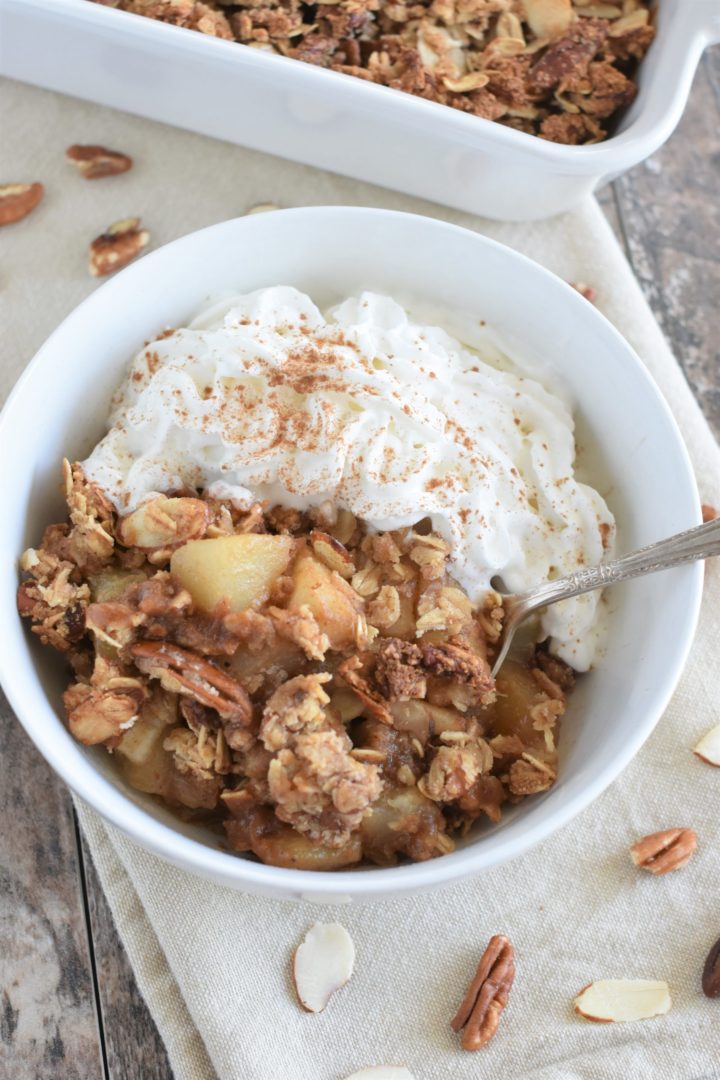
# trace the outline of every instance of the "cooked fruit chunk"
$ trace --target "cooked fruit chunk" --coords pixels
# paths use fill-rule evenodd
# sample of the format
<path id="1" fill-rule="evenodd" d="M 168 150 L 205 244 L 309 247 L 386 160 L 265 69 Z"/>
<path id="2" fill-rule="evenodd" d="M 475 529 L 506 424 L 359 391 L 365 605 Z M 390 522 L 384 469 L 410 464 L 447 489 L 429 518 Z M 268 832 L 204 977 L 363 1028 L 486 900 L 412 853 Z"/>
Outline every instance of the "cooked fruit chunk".
<path id="1" fill-rule="evenodd" d="M 173 755 L 162 747 L 170 726 L 175 722 L 177 713 L 176 699 L 163 691 L 157 691 L 143 706 L 138 720 L 123 736 L 114 752 L 120 762 L 121 770 L 126 781 L 137 789 L 150 794 L 166 795 L 173 769 Z"/>
<path id="2" fill-rule="evenodd" d="M 241 646 L 229 660 L 229 672 L 252 693 L 266 681 L 270 682 L 274 678 L 277 683 L 278 672 L 282 671 L 289 677 L 299 673 L 306 663 L 305 655 L 295 643 L 278 637 L 260 650 L 254 652 L 247 648 Z"/>
<path id="3" fill-rule="evenodd" d="M 543 743 L 542 733 L 534 729 L 530 711 L 531 707 L 540 700 L 539 687 L 528 668 L 514 661 L 506 661 L 496 679 L 497 699 L 490 711 L 493 734 L 517 735 L 529 746 Z"/>
<path id="4" fill-rule="evenodd" d="M 447 835 L 445 818 L 438 806 L 423 795 L 416 786 L 388 787 L 372 805 L 369 813 L 363 820 L 360 831 L 362 840 L 363 855 L 379 865 L 392 865 L 396 863 L 398 855 L 403 854 L 418 862 L 451 851 L 454 845 Z"/>
<path id="5" fill-rule="evenodd" d="M 299 833 L 289 826 L 280 822 L 268 807 L 257 807 L 245 812 L 237 819 L 226 820 L 224 824 L 231 849 L 238 852 L 250 851 L 266 864 L 288 868 L 321 871 L 335 870 L 359 862 L 362 856 L 360 837 L 353 833 L 345 844 L 338 846 L 328 846 Z"/>
<path id="6" fill-rule="evenodd" d="M 282 535 L 241 534 L 188 542 L 174 552 L 171 561 L 171 573 L 189 591 L 197 608 L 212 613 L 222 601 L 228 602 L 230 610 L 237 612 L 258 605 L 267 599 L 272 584 L 287 568 L 294 543 L 291 537 Z"/>
<path id="7" fill-rule="evenodd" d="M 355 643 L 355 634 L 358 617 L 363 608 L 363 601 L 341 577 L 315 558 L 308 552 L 302 552 L 296 560 L 292 572 L 294 587 L 287 605 L 289 611 L 297 611 L 305 605 L 309 608 L 322 632 L 327 635 L 331 649 L 340 650 L 351 648 Z"/>
<path id="8" fill-rule="evenodd" d="M 88 581 L 90 586 L 92 600 L 96 603 L 103 603 L 115 600 L 130 586 L 146 580 L 148 575 L 141 570 L 128 570 L 112 566 L 101 569 L 97 574 L 88 575 Z"/>

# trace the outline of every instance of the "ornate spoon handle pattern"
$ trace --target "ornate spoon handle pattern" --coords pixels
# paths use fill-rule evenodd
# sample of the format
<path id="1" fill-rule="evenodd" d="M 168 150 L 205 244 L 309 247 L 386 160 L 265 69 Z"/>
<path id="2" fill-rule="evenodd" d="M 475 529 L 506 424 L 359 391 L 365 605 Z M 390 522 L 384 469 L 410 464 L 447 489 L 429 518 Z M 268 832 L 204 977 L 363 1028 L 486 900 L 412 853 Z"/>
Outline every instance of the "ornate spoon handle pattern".
<path id="1" fill-rule="evenodd" d="M 534 611 L 540 608 L 593 590 L 641 576 L 720 554 L 720 518 L 706 523 L 652 544 L 606 564 L 582 569 L 564 578 L 544 583 L 532 591 L 504 597 L 505 616 L 502 643 L 492 673 L 497 673 L 506 655 L 517 626 Z"/>

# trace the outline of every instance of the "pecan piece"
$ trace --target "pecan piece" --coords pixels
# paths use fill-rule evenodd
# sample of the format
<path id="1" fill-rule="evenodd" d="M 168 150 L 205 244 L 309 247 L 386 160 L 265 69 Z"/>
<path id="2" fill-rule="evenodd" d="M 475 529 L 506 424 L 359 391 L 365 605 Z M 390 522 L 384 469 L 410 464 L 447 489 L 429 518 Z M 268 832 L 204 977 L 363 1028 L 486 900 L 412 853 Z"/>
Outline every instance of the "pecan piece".
<path id="1" fill-rule="evenodd" d="M 701 509 L 703 523 L 707 523 L 716 519 L 720 516 L 720 512 L 712 506 L 707 504 L 702 504 Z"/>
<path id="2" fill-rule="evenodd" d="M 120 152 L 97 145 L 86 145 L 74 144 L 66 150 L 66 157 L 72 164 L 76 166 L 83 177 L 90 180 L 109 176 L 118 175 L 129 170 L 133 164 L 132 158 Z"/>
<path id="3" fill-rule="evenodd" d="M 630 851 L 633 864 L 655 875 L 661 875 L 681 868 L 687 863 L 697 848 L 697 836 L 694 830 L 686 828 L 676 828 L 654 833 L 640 839 L 631 846 Z"/>
<path id="4" fill-rule="evenodd" d="M 246 692 L 240 683 L 211 662 L 194 653 L 163 641 L 142 641 L 130 646 L 126 651 L 139 669 L 153 678 L 158 678 L 167 691 L 188 695 L 201 704 L 215 710 L 223 720 L 230 722 L 232 726 L 248 727 L 252 720 L 252 705 Z"/>
<path id="5" fill-rule="evenodd" d="M 591 303 L 595 304 L 597 297 L 597 291 L 593 286 L 582 282 L 569 282 L 572 288 L 574 289 L 582 296 Z"/>
<path id="6" fill-rule="evenodd" d="M 583 74 L 605 39 L 608 26 L 607 22 L 599 19 L 585 18 L 576 21 L 570 28 L 568 33 L 549 47 L 531 69 L 529 88 L 532 93 L 543 93 L 555 87 L 568 77 Z"/>
<path id="7" fill-rule="evenodd" d="M 149 233 L 140 227 L 140 218 L 127 218 L 114 223 L 106 231 L 91 242 L 89 252 L 89 271 L 94 276 L 102 276 L 123 268 L 139 254 L 149 241 Z"/>
<path id="8" fill-rule="evenodd" d="M 342 662 L 337 669 L 337 674 L 348 684 L 361 700 L 369 712 L 379 720 L 389 726 L 393 726 L 393 719 L 387 707 L 387 703 L 380 693 L 372 686 L 368 678 L 367 667 L 364 657 L 355 655 Z"/>
<path id="9" fill-rule="evenodd" d="M 40 202 L 44 193 L 44 186 L 40 183 L 23 184 L 17 183 L 0 185 L 0 226 L 11 224 L 20 220 L 29 214 Z"/>
<path id="10" fill-rule="evenodd" d="M 507 1004 L 515 973 L 514 952 L 510 939 L 502 935 L 495 935 L 491 939 L 479 963 L 474 977 L 456 1015 L 450 1023 L 454 1032 L 463 1030 L 462 1047 L 467 1050 L 478 1050 L 495 1035 L 502 1011 Z"/>
<path id="11" fill-rule="evenodd" d="M 702 977 L 702 986 L 703 992 L 707 997 L 712 998 L 720 997 L 720 938 L 712 947 L 708 954 L 704 965 Z"/>

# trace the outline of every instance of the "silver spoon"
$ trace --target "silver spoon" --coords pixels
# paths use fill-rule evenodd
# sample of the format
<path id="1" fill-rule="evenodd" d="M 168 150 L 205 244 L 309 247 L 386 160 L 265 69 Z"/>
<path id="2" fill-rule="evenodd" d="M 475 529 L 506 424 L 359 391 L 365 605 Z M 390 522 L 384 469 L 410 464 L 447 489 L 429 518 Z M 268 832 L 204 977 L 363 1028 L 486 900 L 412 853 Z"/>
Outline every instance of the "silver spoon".
<path id="1" fill-rule="evenodd" d="M 719 518 L 640 549 L 614 561 L 591 568 L 584 568 L 567 577 L 547 582 L 521 594 L 503 594 L 504 618 L 499 650 L 492 669 L 492 676 L 496 676 L 505 659 L 517 628 L 532 613 L 551 604 L 597 589 L 641 576 L 720 554 L 720 518 Z"/>

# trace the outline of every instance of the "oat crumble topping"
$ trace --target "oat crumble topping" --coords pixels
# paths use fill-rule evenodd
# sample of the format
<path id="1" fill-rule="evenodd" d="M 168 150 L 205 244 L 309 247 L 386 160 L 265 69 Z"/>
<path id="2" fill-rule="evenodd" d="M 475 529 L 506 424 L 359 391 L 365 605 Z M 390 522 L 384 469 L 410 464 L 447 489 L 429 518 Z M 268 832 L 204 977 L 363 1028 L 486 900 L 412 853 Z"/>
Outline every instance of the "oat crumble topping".
<path id="1" fill-rule="evenodd" d="M 618 113 L 631 103 L 636 93 L 635 72 L 655 36 L 649 0 L 619 0 L 599 3 L 592 0 L 345 0 L 321 0 L 317 4 L 297 0 L 210 0 L 95 0 L 102 4 L 308 63 L 410 93 L 560 144 L 595 144 L 609 135 Z"/>
<path id="2" fill-rule="evenodd" d="M 122 517 L 79 465 L 64 465 L 69 520 L 48 526 L 39 545 L 22 554 L 18 608 L 40 639 L 65 655 L 73 676 L 63 698 L 69 730 L 81 743 L 111 751 L 127 783 L 162 800 L 185 817 L 219 823 L 231 849 L 275 865 L 332 870 L 367 860 L 381 865 L 445 855 L 477 820 L 500 821 L 503 805 L 547 790 L 556 780 L 558 724 L 575 677 L 568 665 L 537 646 L 526 662 L 508 661 L 496 683 L 489 672 L 503 617 L 501 597 L 491 592 L 477 609 L 447 574 L 448 544 L 422 524 L 385 533 L 371 533 L 354 515 L 326 504 L 307 512 L 257 504 L 247 511 L 198 491 L 169 492 Z"/>

